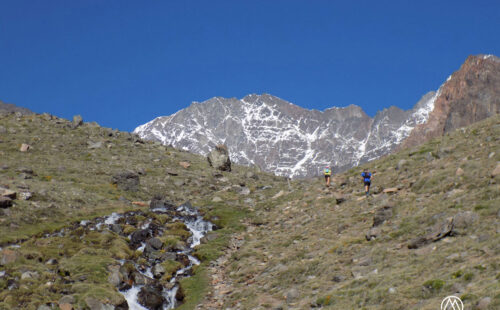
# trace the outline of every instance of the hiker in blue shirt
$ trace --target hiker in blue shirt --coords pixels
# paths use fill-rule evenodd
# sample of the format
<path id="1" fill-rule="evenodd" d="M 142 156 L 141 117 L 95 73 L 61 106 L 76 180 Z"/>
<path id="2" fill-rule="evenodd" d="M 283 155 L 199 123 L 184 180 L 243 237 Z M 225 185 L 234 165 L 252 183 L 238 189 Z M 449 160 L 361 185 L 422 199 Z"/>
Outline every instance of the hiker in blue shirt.
<path id="1" fill-rule="evenodd" d="M 369 190 L 371 183 L 372 174 L 365 168 L 361 174 L 361 176 L 362 176 L 365 188 L 365 193 L 367 197 L 369 194 Z"/>

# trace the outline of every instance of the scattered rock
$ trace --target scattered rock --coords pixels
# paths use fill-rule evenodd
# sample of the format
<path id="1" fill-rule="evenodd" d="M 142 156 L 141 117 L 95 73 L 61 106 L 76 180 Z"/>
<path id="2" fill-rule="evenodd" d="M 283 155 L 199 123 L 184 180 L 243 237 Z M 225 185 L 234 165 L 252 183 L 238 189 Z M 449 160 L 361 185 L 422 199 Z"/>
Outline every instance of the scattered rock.
<path id="1" fill-rule="evenodd" d="M 423 236 L 416 238 L 409 242 L 408 247 L 410 249 L 416 249 L 421 247 L 431 242 L 435 242 L 453 234 L 453 230 L 454 226 L 453 222 L 453 218 L 450 218 L 439 224 L 435 225 L 431 231 L 427 234 Z"/>
<path id="2" fill-rule="evenodd" d="M 187 169 L 192 165 L 188 162 L 182 161 L 183 162 L 179 162 L 179 165 L 184 168 Z"/>
<path id="3" fill-rule="evenodd" d="M 138 174 L 134 172 L 130 171 L 123 171 L 116 174 L 112 177 L 112 183 L 117 185 L 120 189 L 127 191 L 137 191 L 140 182 Z"/>
<path id="4" fill-rule="evenodd" d="M 219 170 L 224 171 L 231 171 L 231 162 L 229 157 L 229 153 L 227 147 L 224 145 L 217 145 L 215 149 L 211 152 L 208 154 L 207 159 L 210 165 L 211 166 Z"/>
<path id="5" fill-rule="evenodd" d="M 20 195 L 20 199 L 23 200 L 30 200 L 33 196 L 34 195 L 30 192 L 21 192 Z"/>
<path id="6" fill-rule="evenodd" d="M 489 297 L 485 297 L 480 300 L 479 301 L 476 306 L 476 309 L 480 310 L 484 310 L 488 309 L 488 308 L 491 303 L 491 298 Z"/>
<path id="7" fill-rule="evenodd" d="M 168 175 L 174 176 L 178 176 L 178 173 L 176 171 L 169 169 L 167 169 L 166 172 Z"/>
<path id="8" fill-rule="evenodd" d="M 401 159 L 398 163 L 396 167 L 396 170 L 403 170 L 407 165 L 408 167 L 408 161 L 404 159 Z"/>
<path id="9" fill-rule="evenodd" d="M 176 206 L 169 200 L 162 196 L 154 196 L 151 200 L 149 205 L 150 209 L 164 208 L 168 210 L 175 210 Z"/>
<path id="10" fill-rule="evenodd" d="M 180 187 L 184 185 L 185 185 L 185 181 L 180 179 L 179 180 L 175 180 L 174 183 L 175 186 Z"/>
<path id="11" fill-rule="evenodd" d="M 346 280 L 346 277 L 345 277 L 341 275 L 335 275 L 334 277 L 333 275 L 332 281 L 338 283 Z"/>
<path id="12" fill-rule="evenodd" d="M 337 193 L 335 194 L 334 195 L 335 199 L 337 204 L 340 204 L 346 201 L 346 199 L 344 195 Z"/>
<path id="13" fill-rule="evenodd" d="M 66 303 L 59 303 L 59 308 L 62 310 L 73 310 L 73 308 L 72 304 Z"/>
<path id="14" fill-rule="evenodd" d="M 212 202 L 222 202 L 223 201 L 222 198 L 221 198 L 217 196 L 215 196 L 214 198 L 213 196 Z"/>
<path id="15" fill-rule="evenodd" d="M 387 188 L 383 190 L 383 193 L 394 193 L 399 191 L 398 187 L 394 187 L 392 188 Z"/>
<path id="16" fill-rule="evenodd" d="M 161 264 L 160 263 L 155 265 L 154 266 L 152 269 L 153 276 L 158 279 L 159 278 L 160 278 L 164 275 L 166 271 L 165 267 Z"/>
<path id="17" fill-rule="evenodd" d="M 478 219 L 478 215 L 471 211 L 464 211 L 466 212 L 461 212 L 457 214 L 453 217 L 454 232 L 459 233 L 461 233 L 468 228 L 474 224 Z"/>
<path id="18" fill-rule="evenodd" d="M 25 144 L 23 143 L 20 148 L 20 151 L 23 152 L 28 152 L 31 148 L 31 146 L 27 144 Z"/>
<path id="19" fill-rule="evenodd" d="M 130 242 L 133 247 L 135 247 L 139 245 L 143 242 L 145 242 L 150 235 L 149 230 L 145 229 L 141 229 L 143 230 L 138 230 L 132 233 L 130 237 Z"/>
<path id="20" fill-rule="evenodd" d="M 369 241 L 373 240 L 379 237 L 382 231 L 380 227 L 372 227 L 367 233 L 365 236 L 366 240 Z"/>
<path id="21" fill-rule="evenodd" d="M 456 171 L 455 174 L 457 176 L 462 176 L 464 174 L 464 170 L 463 169 L 459 167 Z"/>
<path id="22" fill-rule="evenodd" d="M 299 293 L 297 289 L 293 288 L 287 292 L 285 296 L 286 302 L 289 304 L 294 302 L 299 297 Z"/>
<path id="23" fill-rule="evenodd" d="M 497 163 L 497 165 L 495 169 L 491 172 L 491 177 L 495 177 L 499 175 L 500 175 L 500 163 Z"/>
<path id="24" fill-rule="evenodd" d="M 73 118 L 71 126 L 74 130 L 75 129 L 82 125 L 83 124 L 83 120 L 81 116 L 80 115 L 76 115 L 74 116 L 73 117 Z"/>
<path id="25" fill-rule="evenodd" d="M 392 294 L 396 293 L 396 289 L 393 287 L 392 287 L 388 289 L 388 291 L 391 295 Z"/>
<path id="26" fill-rule="evenodd" d="M 165 301 L 165 299 L 162 294 L 163 287 L 160 285 L 149 285 L 142 287 L 138 295 L 138 302 L 142 305 L 149 309 L 160 309 Z"/>
<path id="27" fill-rule="evenodd" d="M 0 208 L 4 209 L 7 208 L 11 207 L 13 204 L 12 199 L 11 199 L 7 197 L 0 197 Z"/>
<path id="28" fill-rule="evenodd" d="M 0 197 L 6 197 L 12 199 L 16 199 L 17 197 L 17 193 L 14 191 L 7 189 L 0 189 Z"/>
<path id="29" fill-rule="evenodd" d="M 75 303 L 75 297 L 71 295 L 67 295 L 63 296 L 63 297 L 59 299 L 58 303 L 61 304 L 71 304 Z"/>
<path id="30" fill-rule="evenodd" d="M 393 216 L 393 210 L 392 206 L 386 205 L 376 210 L 373 220 L 373 224 L 372 227 L 374 227 L 378 226 L 382 224 Z"/>
<path id="31" fill-rule="evenodd" d="M 245 175 L 246 178 L 249 178 L 253 179 L 258 180 L 259 178 L 254 172 L 250 171 L 248 171 Z"/>
<path id="32" fill-rule="evenodd" d="M 284 195 L 286 193 L 282 190 L 279 191 L 279 192 L 272 197 L 272 199 L 276 199 Z"/>
<path id="33" fill-rule="evenodd" d="M 151 246 L 152 248 L 156 250 L 160 250 L 161 249 L 163 244 L 161 240 L 158 238 L 155 237 L 150 239 L 147 242 L 147 244 Z"/>
<path id="34" fill-rule="evenodd" d="M 108 276 L 108 282 L 117 287 L 123 282 L 123 276 L 120 272 L 120 266 L 118 265 L 108 266 L 109 273 L 110 272 Z"/>
<path id="35" fill-rule="evenodd" d="M 111 305 L 108 305 L 104 304 L 98 300 L 91 297 L 87 297 L 86 299 L 85 297 L 85 302 L 90 309 L 91 310 L 113 310 L 116 308 Z"/>
<path id="36" fill-rule="evenodd" d="M 23 273 L 22 272 L 21 278 L 22 280 L 29 279 L 35 279 L 39 278 L 39 274 L 36 272 L 28 271 Z"/>
<path id="37" fill-rule="evenodd" d="M 95 142 L 89 141 L 87 142 L 88 146 L 88 149 L 95 149 L 102 148 L 103 144 L 103 142 L 101 141 Z"/>
<path id="38" fill-rule="evenodd" d="M 251 192 L 249 188 L 247 187 L 241 187 L 239 191 L 239 194 L 244 195 L 249 195 Z"/>

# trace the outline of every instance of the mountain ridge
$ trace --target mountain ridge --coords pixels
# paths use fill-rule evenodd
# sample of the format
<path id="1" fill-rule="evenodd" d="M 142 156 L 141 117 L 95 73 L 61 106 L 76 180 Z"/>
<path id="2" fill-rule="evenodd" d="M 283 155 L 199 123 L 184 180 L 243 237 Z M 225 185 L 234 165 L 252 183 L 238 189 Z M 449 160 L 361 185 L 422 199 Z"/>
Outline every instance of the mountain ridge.
<path id="1" fill-rule="evenodd" d="M 133 131 L 142 137 L 196 153 L 205 155 L 216 145 L 222 143 L 227 145 L 233 161 L 245 165 L 256 165 L 269 172 L 288 177 L 308 177 L 318 175 L 325 165 L 333 166 L 335 171 L 339 172 L 388 154 L 399 148 L 419 144 L 446 131 L 430 129 L 434 124 L 451 123 L 446 128 L 450 130 L 463 126 L 500 112 L 500 89 L 500 59 L 492 55 L 469 56 L 459 70 L 450 75 L 437 90 L 426 93 L 410 110 L 403 110 L 395 106 L 385 108 L 370 118 L 361 107 L 352 104 L 346 107 L 332 107 L 324 110 L 306 109 L 270 94 L 250 94 L 241 99 L 233 98 L 214 97 L 202 102 L 194 102 L 188 107 L 169 116 L 160 116 L 145 124 L 139 126 Z M 477 109 L 482 112 L 471 118 L 468 113 L 477 114 Z M 475 101 L 470 108 L 469 99 Z M 439 103 L 436 110 L 435 102 Z M 483 110 L 491 111 L 485 114 Z"/>

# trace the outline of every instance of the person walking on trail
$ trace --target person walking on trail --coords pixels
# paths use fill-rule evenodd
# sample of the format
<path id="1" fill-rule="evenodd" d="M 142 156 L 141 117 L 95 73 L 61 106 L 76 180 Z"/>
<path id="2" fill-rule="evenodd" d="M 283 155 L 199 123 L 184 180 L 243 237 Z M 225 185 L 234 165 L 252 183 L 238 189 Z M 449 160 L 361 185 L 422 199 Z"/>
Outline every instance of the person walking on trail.
<path id="1" fill-rule="evenodd" d="M 328 187 L 330 186 L 330 182 L 331 176 L 332 170 L 331 172 L 330 166 L 328 166 L 324 169 L 324 173 L 326 185 Z"/>
<path id="2" fill-rule="evenodd" d="M 365 168 L 361 174 L 361 176 L 362 176 L 365 188 L 365 192 L 366 196 L 369 196 L 369 191 L 371 183 L 372 174 Z"/>

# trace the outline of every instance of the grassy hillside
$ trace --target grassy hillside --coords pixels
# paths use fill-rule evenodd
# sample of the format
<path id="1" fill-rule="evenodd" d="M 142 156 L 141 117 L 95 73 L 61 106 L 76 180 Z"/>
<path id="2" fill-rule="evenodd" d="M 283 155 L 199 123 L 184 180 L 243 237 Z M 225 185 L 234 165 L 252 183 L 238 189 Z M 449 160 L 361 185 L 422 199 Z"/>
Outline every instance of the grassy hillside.
<path id="1" fill-rule="evenodd" d="M 500 305 L 500 175 L 491 176 L 500 161 L 500 117 L 492 118 L 416 148 L 383 158 L 367 165 L 374 173 L 372 195 L 366 199 L 360 176 L 363 166 L 334 177 L 333 187 L 326 189 L 322 179 L 289 181 L 245 167 L 235 166 L 232 172 L 218 172 L 209 166 L 205 158 L 138 139 L 133 135 L 87 123 L 74 127 L 70 121 L 46 115 L 21 116 L 10 114 L 0 116 L 0 186 L 16 192 L 17 196 L 12 207 L 0 209 L 0 303 L 0 309 L 57 309 L 69 303 L 73 309 L 88 309 L 97 302 L 118 308 L 124 299 L 109 281 L 110 268 L 120 259 L 137 259 L 140 254 L 130 249 L 127 239 L 111 231 L 93 232 L 78 227 L 79 221 L 130 210 L 141 210 L 144 215 L 135 216 L 138 222 L 151 218 L 166 229 L 165 245 L 182 244 L 184 232 L 168 218 L 149 213 L 148 202 L 155 196 L 163 196 L 178 205 L 188 200 L 219 228 L 194 252 L 203 262 L 195 270 L 195 275 L 182 281 L 185 298 L 181 309 L 307 309 L 311 308 L 344 309 L 438 309 L 442 299 L 451 294 L 459 295 L 469 309 L 498 309 Z M 113 182 L 113 175 L 129 170 L 138 174 L 141 182 L 134 191 L 124 189 Z M 28 152 L 19 152 L 23 142 L 32 146 Z M 49 235 L 63 228 L 70 233 L 60 235 Z M 123 225 L 123 230 L 135 230 L 129 225 Z"/>
<path id="2" fill-rule="evenodd" d="M 162 196 L 178 205 L 188 200 L 220 228 L 210 242 L 199 246 L 197 255 L 206 261 L 198 268 L 194 278 L 185 281 L 184 287 L 186 308 L 193 307 L 206 289 L 208 280 L 204 267 L 208 260 L 217 257 L 228 243 L 231 234 L 244 228 L 239 220 L 250 215 L 249 207 L 263 197 L 268 190 L 261 190 L 262 186 L 284 180 L 244 167 L 234 167 L 231 173 L 217 171 L 209 166 L 206 158 L 179 151 L 154 143 L 141 141 L 136 136 L 90 123 L 74 126 L 70 121 L 47 115 L 30 115 L 0 114 L 0 187 L 17 193 L 13 207 L 0 209 L 0 276 L 0 309 L 38 309 L 42 304 L 57 310 L 62 297 L 69 296 L 75 309 L 87 309 L 89 302 L 84 301 L 90 297 L 107 304 L 119 305 L 124 299 L 108 281 L 108 268 L 119 259 L 130 259 L 139 255 L 127 247 L 128 240 L 110 232 L 101 234 L 74 228 L 80 221 L 131 210 L 146 211 L 146 216 L 155 217 L 148 212 L 149 200 L 156 195 Z M 113 175 L 124 171 L 132 171 L 139 175 L 140 183 L 135 191 L 125 190 L 113 183 Z M 72 232 L 67 236 L 44 237 L 63 228 Z M 32 147 L 26 152 L 19 151 L 22 144 L 28 144 Z M 167 225 L 172 220 L 158 219 L 162 224 Z M 132 233 L 132 227 L 123 227 Z"/>
<path id="3" fill-rule="evenodd" d="M 321 179 L 293 182 L 291 190 L 283 186 L 284 195 L 257 204 L 256 211 L 257 222 L 249 225 L 246 231 L 237 236 L 242 241 L 213 267 L 215 289 L 202 308 L 273 309 L 305 309 L 319 307 L 330 309 L 438 309 L 443 298 L 452 294 L 461 297 L 468 309 L 500 309 L 500 175 L 491 175 L 495 169 L 500 174 L 500 117 L 496 117 L 460 130 L 416 148 L 383 158 L 335 177 L 333 187 L 326 189 Z M 372 185 L 372 195 L 366 200 L 360 175 L 364 166 L 375 172 Z"/>

